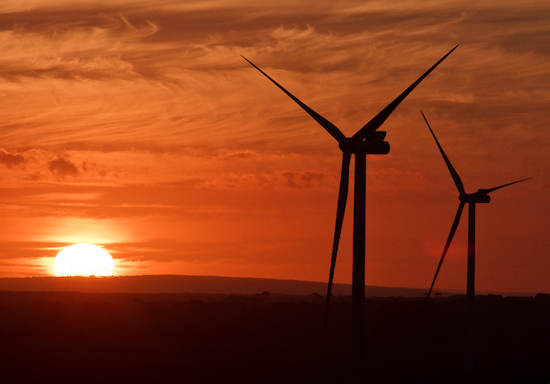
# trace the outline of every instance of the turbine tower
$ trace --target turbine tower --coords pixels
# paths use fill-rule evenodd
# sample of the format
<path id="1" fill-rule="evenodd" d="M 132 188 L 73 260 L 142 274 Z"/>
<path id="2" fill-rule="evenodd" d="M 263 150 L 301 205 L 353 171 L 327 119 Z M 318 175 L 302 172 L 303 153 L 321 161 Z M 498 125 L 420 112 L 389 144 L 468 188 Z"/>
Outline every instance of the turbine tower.
<path id="1" fill-rule="evenodd" d="M 460 203 L 438 266 L 427 297 L 428 300 L 432 290 L 444 259 L 458 226 L 464 206 L 467 202 L 469 206 L 468 235 L 468 256 L 467 279 L 467 305 L 466 328 L 466 371 L 469 375 L 473 375 L 474 367 L 474 304 L 475 290 L 474 286 L 475 274 L 475 224 L 476 204 L 481 203 L 490 203 L 490 198 L 489 193 L 507 186 L 531 179 L 531 177 L 488 189 L 480 189 L 474 193 L 466 193 L 462 182 L 458 174 L 447 157 L 422 111 L 420 111 L 440 151 L 458 190 Z"/>
<path id="2" fill-rule="evenodd" d="M 338 128 L 310 108 L 280 85 L 259 68 L 243 56 L 243 58 L 258 70 L 291 98 L 326 130 L 331 135 L 336 139 L 343 154 L 341 176 L 339 191 L 336 222 L 334 236 L 325 314 L 325 325 L 327 317 L 335 266 L 336 258 L 347 199 L 349 179 L 349 170 L 351 155 L 355 154 L 354 216 L 353 243 L 352 300 L 352 361 L 351 374 L 353 383 L 363 383 L 364 306 L 365 302 L 365 210 L 366 188 L 366 154 L 387 154 L 390 149 L 389 143 L 384 141 L 386 132 L 376 131 L 407 95 L 450 54 L 459 46 L 457 45 L 419 78 L 409 87 L 351 137 L 347 138 Z"/>

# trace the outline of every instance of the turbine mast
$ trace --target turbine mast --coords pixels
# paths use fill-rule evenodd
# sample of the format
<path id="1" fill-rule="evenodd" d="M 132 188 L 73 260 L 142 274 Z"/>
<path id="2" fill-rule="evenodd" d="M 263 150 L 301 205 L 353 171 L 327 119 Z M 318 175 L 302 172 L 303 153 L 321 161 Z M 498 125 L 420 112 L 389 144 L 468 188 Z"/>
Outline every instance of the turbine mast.
<path id="1" fill-rule="evenodd" d="M 465 357 L 466 369 L 467 374 L 473 377 L 474 372 L 475 330 L 475 244 L 476 202 L 470 202 L 469 207 L 468 245 L 467 299 L 466 333 Z"/>
<path id="2" fill-rule="evenodd" d="M 366 204 L 366 153 L 355 153 L 355 160 L 354 212 L 353 247 L 352 298 L 352 377 L 353 383 L 364 383 L 364 327 L 365 317 L 364 313 L 365 309 L 365 245 L 366 241 L 365 236 Z"/>

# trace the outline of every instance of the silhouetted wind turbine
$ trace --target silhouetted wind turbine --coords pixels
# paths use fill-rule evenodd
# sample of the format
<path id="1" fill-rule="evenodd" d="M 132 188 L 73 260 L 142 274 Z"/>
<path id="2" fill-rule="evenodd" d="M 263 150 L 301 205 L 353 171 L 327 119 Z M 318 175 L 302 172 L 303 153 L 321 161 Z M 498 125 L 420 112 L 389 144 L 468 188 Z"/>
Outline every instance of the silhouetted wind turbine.
<path id="1" fill-rule="evenodd" d="M 441 153 L 455 183 L 459 192 L 459 197 L 460 203 L 452 226 L 431 286 L 427 298 L 429 298 L 442 264 L 455 233 L 459 223 L 464 206 L 467 202 L 469 206 L 468 248 L 467 296 L 467 319 L 466 342 L 466 372 L 473 375 L 474 355 L 474 303 L 475 291 L 474 287 L 475 273 L 475 225 L 476 203 L 489 203 L 490 201 L 488 194 L 498 189 L 530 179 L 528 178 L 516 181 L 488 189 L 480 189 L 476 192 L 470 194 L 466 193 L 462 182 L 458 174 L 447 157 L 422 111 L 420 111 Z"/>
<path id="2" fill-rule="evenodd" d="M 390 149 L 389 143 L 384 141 L 386 132 L 376 131 L 407 95 L 455 49 L 457 45 L 419 78 L 407 89 L 351 137 L 347 138 L 338 128 L 303 103 L 250 61 L 243 56 L 243 58 L 264 75 L 291 98 L 311 116 L 331 135 L 336 139 L 343 154 L 337 213 L 332 254 L 325 315 L 325 325 L 327 317 L 331 294 L 336 258 L 347 199 L 349 179 L 349 170 L 351 155 L 355 153 L 354 219 L 353 242 L 352 302 L 352 382 L 356 383 L 363 382 L 363 367 L 364 314 L 365 296 L 365 210 L 366 188 L 366 154 L 387 154 Z"/>

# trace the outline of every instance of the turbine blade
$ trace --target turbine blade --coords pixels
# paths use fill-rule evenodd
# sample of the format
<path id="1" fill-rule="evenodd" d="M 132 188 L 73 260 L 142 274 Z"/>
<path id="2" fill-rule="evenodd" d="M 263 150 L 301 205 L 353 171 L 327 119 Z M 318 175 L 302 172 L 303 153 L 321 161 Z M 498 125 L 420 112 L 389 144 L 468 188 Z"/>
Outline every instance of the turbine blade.
<path id="1" fill-rule="evenodd" d="M 458 174 L 452 165 L 441 146 L 436 137 L 427 120 L 422 111 L 420 111 L 432 135 L 435 140 L 438 147 L 441 153 L 448 168 L 461 196 L 465 194 L 465 190 L 462 182 Z"/>
<path id="2" fill-rule="evenodd" d="M 330 134 L 339 142 L 341 142 L 346 138 L 344 134 L 335 126 L 330 122 L 323 117 L 318 114 L 310 108 L 289 92 L 259 68 L 243 56 L 241 55 L 244 59 L 264 75 L 291 98 L 307 112 L 311 116 Z"/>
<path id="3" fill-rule="evenodd" d="M 446 58 L 459 46 L 457 45 L 434 65 L 400 95 L 364 126 L 352 137 L 353 142 L 359 142 L 366 138 L 379 128 L 382 124 L 395 109 L 422 80 L 426 77 Z"/>
<path id="4" fill-rule="evenodd" d="M 496 187 L 489 189 L 481 189 L 477 192 L 480 192 L 486 194 L 487 194 L 498 189 L 514 184 L 531 179 L 533 178 L 531 177 L 532 178 L 528 178 L 520 180 L 506 184 Z"/>
<path id="5" fill-rule="evenodd" d="M 464 202 L 460 202 L 457 213 L 454 220 L 451 230 L 444 248 L 441 258 L 428 294 L 427 299 L 429 299 L 432 290 L 434 285 L 440 269 L 447 252 L 455 233 L 459 223 L 463 209 L 465 204 Z"/>
<path id="6" fill-rule="evenodd" d="M 337 254 L 341 232 L 345 209 L 347 200 L 349 180 L 349 172 L 351 153 L 349 152 L 343 152 L 341 178 L 339 191 L 337 213 L 333 244 L 330 271 L 326 301 L 323 331 L 325 331 L 327 323 L 334 273 Z"/>

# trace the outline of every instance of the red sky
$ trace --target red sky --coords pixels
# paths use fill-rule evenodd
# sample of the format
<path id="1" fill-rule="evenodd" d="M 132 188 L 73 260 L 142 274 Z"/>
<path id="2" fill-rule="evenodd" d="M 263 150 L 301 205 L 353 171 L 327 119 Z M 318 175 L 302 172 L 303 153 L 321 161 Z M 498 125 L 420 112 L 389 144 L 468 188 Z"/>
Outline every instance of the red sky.
<path id="1" fill-rule="evenodd" d="M 535 179 L 494 192 L 490 204 L 477 206 L 477 290 L 550 292 L 549 226 L 550 222 L 550 130 L 550 5 L 545 1 L 510 2 L 494 1 L 403 1 L 279 2 L 275 7 L 259 1 L 135 1 L 16 0 L 0 4 L 0 220 L 0 277 L 52 275 L 53 258 L 61 248 L 80 241 L 101 245 L 115 257 L 116 274 L 186 274 L 258 277 L 325 281 L 328 276 L 342 154 L 333 138 L 291 100 L 239 56 L 244 55 L 350 137 L 456 44 L 461 46 L 409 95 L 382 127 L 392 148 L 388 156 L 368 156 L 366 284 L 428 288 L 458 206 L 458 193 L 419 111 L 423 110 L 469 193 L 527 177 Z M 436 290 L 466 288 L 466 213 L 436 283 Z M 351 282 L 351 211 L 349 203 L 335 276 L 336 282 Z"/>

